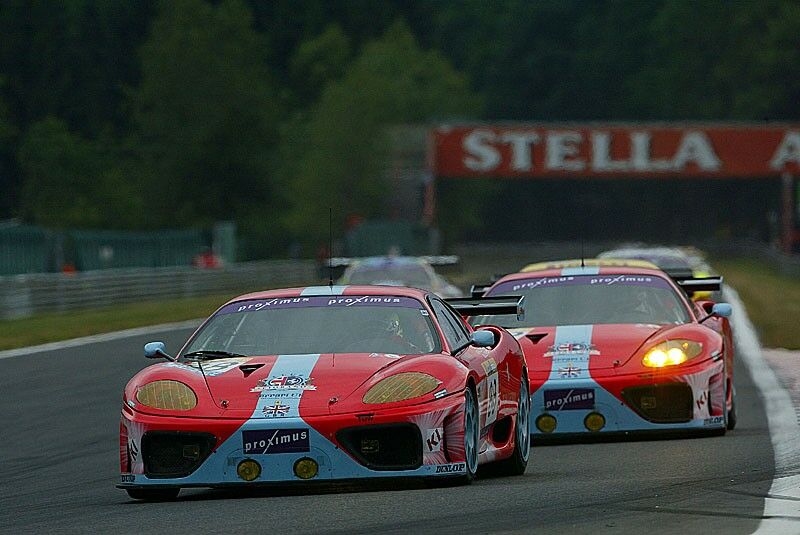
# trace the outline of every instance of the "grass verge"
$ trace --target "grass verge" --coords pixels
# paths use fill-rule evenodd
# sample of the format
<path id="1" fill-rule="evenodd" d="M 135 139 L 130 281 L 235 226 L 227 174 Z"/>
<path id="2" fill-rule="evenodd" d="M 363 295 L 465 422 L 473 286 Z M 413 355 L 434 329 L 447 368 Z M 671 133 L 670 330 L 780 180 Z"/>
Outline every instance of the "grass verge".
<path id="1" fill-rule="evenodd" d="M 766 347 L 800 349 L 800 279 L 784 276 L 774 269 L 762 262 L 746 259 L 727 259 L 713 261 L 714 268 L 725 277 L 725 282 L 736 289 L 745 305 L 749 316 L 756 327 L 762 344 Z"/>
<path id="2" fill-rule="evenodd" d="M 29 318 L 0 321 L 0 350 L 27 346 L 131 328 L 206 317 L 218 307 L 232 297 L 232 295 L 216 295 L 203 297 L 132 303 L 113 307 L 74 311 L 62 313 L 37 315 Z"/>

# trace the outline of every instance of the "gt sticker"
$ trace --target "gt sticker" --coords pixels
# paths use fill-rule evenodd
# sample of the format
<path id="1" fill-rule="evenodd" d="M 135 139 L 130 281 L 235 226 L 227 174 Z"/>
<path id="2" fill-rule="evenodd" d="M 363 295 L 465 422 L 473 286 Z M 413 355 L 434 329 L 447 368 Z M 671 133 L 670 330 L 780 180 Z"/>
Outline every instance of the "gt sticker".
<path id="1" fill-rule="evenodd" d="M 121 474 L 120 479 L 122 484 L 123 483 L 131 483 L 135 482 L 135 476 L 132 474 Z"/>
<path id="2" fill-rule="evenodd" d="M 457 463 L 441 465 L 436 465 L 436 474 L 445 473 L 460 473 L 466 471 L 466 466 L 464 462 L 460 463 Z"/>
<path id="3" fill-rule="evenodd" d="M 307 429 L 275 429 L 273 430 L 251 430 L 242 432 L 243 448 L 244 453 L 249 454 L 269 454 L 310 452 L 309 433 Z"/>
<path id="4" fill-rule="evenodd" d="M 261 392 L 271 390 L 316 390 L 316 386 L 312 384 L 312 378 L 299 375 L 280 375 L 260 380 L 255 387 L 251 389 L 251 392 Z"/>
<path id="5" fill-rule="evenodd" d="M 544 391 L 544 406 L 545 410 L 553 410 L 557 411 L 564 410 L 573 410 L 590 409 L 594 408 L 595 397 L 595 393 L 594 389 L 588 388 L 576 388 L 574 389 L 556 389 Z"/>
<path id="6" fill-rule="evenodd" d="M 433 452 L 440 452 L 443 440 L 443 428 L 439 427 L 440 428 L 430 429 L 426 431 L 426 443 L 427 451 L 432 453 Z"/>
<path id="7" fill-rule="evenodd" d="M 499 410 L 499 379 L 498 370 L 496 362 L 493 358 L 490 358 L 481 363 L 486 375 L 486 402 L 487 402 L 485 427 L 496 421 Z"/>

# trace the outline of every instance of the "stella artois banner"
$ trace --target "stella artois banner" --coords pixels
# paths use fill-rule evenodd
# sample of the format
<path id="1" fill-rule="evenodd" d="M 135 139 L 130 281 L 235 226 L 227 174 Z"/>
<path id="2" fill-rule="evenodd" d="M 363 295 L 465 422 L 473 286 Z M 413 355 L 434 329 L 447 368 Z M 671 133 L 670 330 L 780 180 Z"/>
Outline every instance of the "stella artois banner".
<path id="1" fill-rule="evenodd" d="M 556 177 L 623 177 L 662 178 L 685 177 L 714 178 L 752 178 L 781 176 L 786 173 L 800 174 L 800 125 L 714 125 L 692 124 L 668 125 L 616 125 L 517 124 L 510 126 L 474 126 L 438 127 L 433 134 L 433 162 L 435 175 L 447 177 L 498 177 L 521 178 Z"/>

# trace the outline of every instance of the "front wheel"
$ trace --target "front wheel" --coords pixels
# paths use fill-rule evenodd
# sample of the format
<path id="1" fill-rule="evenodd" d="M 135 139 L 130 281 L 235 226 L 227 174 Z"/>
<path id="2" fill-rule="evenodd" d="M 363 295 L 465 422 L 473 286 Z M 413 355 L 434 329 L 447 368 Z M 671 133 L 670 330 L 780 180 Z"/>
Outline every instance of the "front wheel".
<path id="1" fill-rule="evenodd" d="M 515 422 L 514 437 L 515 442 L 514 449 L 510 457 L 498 462 L 497 466 L 501 473 L 505 475 L 521 475 L 525 473 L 527 466 L 530 453 L 530 399 L 527 376 L 523 373 L 520 389 L 517 414 Z"/>
<path id="2" fill-rule="evenodd" d="M 469 484 L 475 479 L 478 467 L 479 441 L 479 415 L 477 403 L 475 395 L 471 388 L 467 387 L 465 391 L 464 418 L 464 439 L 465 461 L 465 475 L 459 478 L 461 484 Z"/>
<path id="3" fill-rule="evenodd" d="M 179 488 L 144 489 L 143 489 L 139 488 L 140 489 L 125 489 L 131 499 L 156 502 L 175 500 L 180 492 Z"/>
<path id="4" fill-rule="evenodd" d="M 727 410 L 727 399 L 726 402 L 726 410 L 727 414 L 726 423 L 727 430 L 733 430 L 735 427 L 737 422 L 736 401 L 736 392 L 735 388 L 731 386 L 731 406 L 730 410 Z"/>

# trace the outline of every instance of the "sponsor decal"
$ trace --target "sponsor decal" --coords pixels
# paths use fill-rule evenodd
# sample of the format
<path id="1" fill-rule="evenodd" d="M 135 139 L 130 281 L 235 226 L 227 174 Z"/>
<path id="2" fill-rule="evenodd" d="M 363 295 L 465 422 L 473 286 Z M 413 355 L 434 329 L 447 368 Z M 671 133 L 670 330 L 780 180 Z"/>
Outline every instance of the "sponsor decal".
<path id="1" fill-rule="evenodd" d="M 698 410 L 703 410 L 701 409 L 705 406 L 708 399 L 708 391 L 704 390 L 701 394 L 695 401 Z"/>
<path id="2" fill-rule="evenodd" d="M 242 432 L 243 450 L 245 454 L 264 454 L 293 453 L 310 452 L 309 432 L 308 429 L 296 428 L 291 429 L 250 430 Z"/>
<path id="3" fill-rule="evenodd" d="M 466 468 L 465 463 L 452 463 L 454 464 L 436 465 L 436 474 L 445 473 L 458 473 L 465 472 Z"/>
<path id="4" fill-rule="evenodd" d="M 595 397 L 595 393 L 594 389 L 588 388 L 576 388 L 574 389 L 556 389 L 544 391 L 544 406 L 545 410 L 553 410 L 557 411 L 564 410 L 573 410 L 590 409 L 594 408 Z"/>
<path id="5" fill-rule="evenodd" d="M 138 447 L 134 440 L 129 440 L 127 448 L 128 450 L 128 454 L 132 461 L 136 461 L 138 457 L 139 451 Z"/>
<path id="6" fill-rule="evenodd" d="M 217 314 L 224 314 L 253 312 L 274 309 L 313 307 L 332 307 L 375 306 L 406 307 L 419 309 L 421 304 L 418 300 L 407 297 L 381 296 L 324 296 L 294 297 L 239 301 L 226 305 Z"/>
<path id="7" fill-rule="evenodd" d="M 425 442 L 428 452 L 440 452 L 443 440 L 443 430 L 442 426 L 437 428 L 431 429 L 426 430 L 424 437 L 426 437 Z"/>
<path id="8" fill-rule="evenodd" d="M 262 412 L 265 417 L 282 417 L 287 415 L 291 408 L 289 405 L 283 405 L 280 400 L 276 400 L 273 406 L 263 406 Z"/>
<path id="9" fill-rule="evenodd" d="M 135 476 L 132 474 L 121 474 L 120 479 L 122 484 L 123 483 L 131 483 L 135 482 Z"/>
<path id="10" fill-rule="evenodd" d="M 579 354 L 587 354 L 593 356 L 600 355 L 600 351 L 592 344 L 576 342 L 574 343 L 563 343 L 549 346 L 547 351 L 542 355 L 545 357 L 554 357 Z"/>
<path id="11" fill-rule="evenodd" d="M 535 279 L 525 282 L 513 284 L 512 291 L 524 290 L 525 289 L 531 289 L 543 286 L 549 286 L 563 284 L 569 282 L 574 281 L 574 276 L 562 276 L 560 277 L 552 277 Z"/>
<path id="12" fill-rule="evenodd" d="M 362 414 L 357 414 L 356 417 L 358 421 L 363 423 L 370 422 L 374 419 L 374 413 L 366 413 Z"/>
<path id="13" fill-rule="evenodd" d="M 262 399 L 297 399 L 301 398 L 304 391 L 302 390 L 266 390 L 261 392 L 259 397 Z"/>
<path id="14" fill-rule="evenodd" d="M 401 355 L 396 354 L 380 353 L 372 353 L 368 356 L 373 357 L 385 357 L 393 359 L 397 359 L 401 358 Z"/>
<path id="15" fill-rule="evenodd" d="M 261 392 L 271 390 L 316 390 L 316 386 L 312 384 L 312 378 L 297 374 L 292 374 L 288 375 L 282 375 L 261 379 L 250 392 Z"/>
<path id="16" fill-rule="evenodd" d="M 669 283 L 661 277 L 617 275 L 609 276 L 585 275 L 550 277 L 511 281 L 500 284 L 492 290 L 492 295 L 501 295 L 506 292 L 526 291 L 542 287 L 557 286 L 592 286 L 615 285 L 638 286 L 665 288 L 670 288 Z"/>
<path id="17" fill-rule="evenodd" d="M 703 420 L 703 424 L 706 425 L 715 425 L 722 424 L 724 421 L 724 416 L 715 416 L 713 417 L 707 418 Z"/>
<path id="18" fill-rule="evenodd" d="M 420 309 L 420 312 L 422 316 L 424 316 L 428 317 L 429 315 L 428 311 L 424 309 Z"/>
<path id="19" fill-rule="evenodd" d="M 447 395 L 447 389 L 443 389 L 439 391 L 435 393 L 434 394 L 434 399 L 439 399 Z"/>
<path id="20" fill-rule="evenodd" d="M 488 426 L 496 420 L 499 410 L 499 379 L 498 370 L 496 362 L 493 358 L 489 358 L 481 363 L 486 375 L 486 415 L 486 420 L 485 425 Z"/>
<path id="21" fill-rule="evenodd" d="M 565 367 L 559 367 L 558 370 L 559 376 L 562 378 L 578 378 L 581 372 L 581 368 L 576 366 L 571 362 Z"/>

